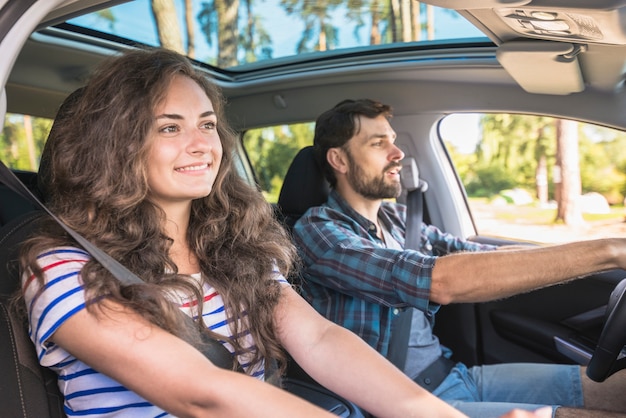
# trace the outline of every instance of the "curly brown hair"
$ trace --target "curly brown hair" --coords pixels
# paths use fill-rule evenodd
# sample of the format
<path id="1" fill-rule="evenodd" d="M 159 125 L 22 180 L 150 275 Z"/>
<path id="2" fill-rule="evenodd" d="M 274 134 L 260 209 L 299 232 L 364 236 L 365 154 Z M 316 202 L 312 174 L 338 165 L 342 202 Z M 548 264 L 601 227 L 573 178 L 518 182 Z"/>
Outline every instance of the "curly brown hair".
<path id="1" fill-rule="evenodd" d="M 285 355 L 280 346 L 273 321 L 274 311 L 280 297 L 280 286 L 273 276 L 277 267 L 286 277 L 294 263 L 296 252 L 286 232 L 274 218 L 272 209 L 260 192 L 240 177 L 233 168 L 234 148 L 238 138 L 228 125 L 224 112 L 225 101 L 219 88 L 183 55 L 163 49 L 129 51 L 109 59 L 95 72 L 89 82 L 58 117 L 44 150 L 42 181 L 49 207 L 62 220 L 144 280 L 144 285 L 124 286 L 93 258 L 80 272 L 89 297 L 105 296 L 139 312 L 155 324 L 185 339 L 189 339 L 176 308 L 167 299 L 165 289 L 182 290 L 202 301 L 202 288 L 187 276 L 180 274 L 168 253 L 173 241 L 162 229 L 164 213 L 148 200 L 147 157 L 150 143 L 146 140 L 154 122 L 154 109 L 162 101 L 173 78 L 180 74 L 194 80 L 206 93 L 212 103 L 218 119 L 218 131 L 224 151 L 218 174 L 211 192 L 207 197 L 193 201 L 187 237 L 188 245 L 199 259 L 202 275 L 223 296 L 233 337 L 230 341 L 239 353 L 244 349 L 236 336 L 243 335 L 243 328 L 249 328 L 256 344 L 251 363 L 256 365 L 264 359 L 274 359 L 284 366 Z M 21 260 L 22 268 L 30 270 L 43 282 L 43 273 L 37 263 L 37 256 L 53 246 L 78 245 L 51 220 L 44 220 L 39 236 L 24 243 Z M 198 323 L 198 331 L 211 333 Z M 211 335 L 224 341 L 224 336 Z"/>

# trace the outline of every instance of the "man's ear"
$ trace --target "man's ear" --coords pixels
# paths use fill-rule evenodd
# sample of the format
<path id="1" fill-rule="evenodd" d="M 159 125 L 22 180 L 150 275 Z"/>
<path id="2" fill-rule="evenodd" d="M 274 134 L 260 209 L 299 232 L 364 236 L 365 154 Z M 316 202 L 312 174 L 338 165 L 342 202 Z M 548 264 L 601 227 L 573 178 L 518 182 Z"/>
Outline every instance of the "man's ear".
<path id="1" fill-rule="evenodd" d="M 342 148 L 335 147 L 329 149 L 326 156 L 329 164 L 333 169 L 339 173 L 344 174 L 346 173 L 348 168 L 348 164 L 345 152 Z"/>

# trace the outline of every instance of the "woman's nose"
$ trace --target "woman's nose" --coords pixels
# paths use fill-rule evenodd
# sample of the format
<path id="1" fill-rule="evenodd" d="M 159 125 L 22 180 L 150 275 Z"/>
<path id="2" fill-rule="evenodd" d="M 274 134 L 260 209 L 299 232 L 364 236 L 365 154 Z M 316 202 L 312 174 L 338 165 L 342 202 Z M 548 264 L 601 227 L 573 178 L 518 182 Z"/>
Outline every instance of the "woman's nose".
<path id="1" fill-rule="evenodd" d="M 189 151 L 193 153 L 205 153 L 210 151 L 212 147 L 212 143 L 210 138 L 205 134 L 199 130 L 192 131 L 190 140 L 188 146 Z"/>

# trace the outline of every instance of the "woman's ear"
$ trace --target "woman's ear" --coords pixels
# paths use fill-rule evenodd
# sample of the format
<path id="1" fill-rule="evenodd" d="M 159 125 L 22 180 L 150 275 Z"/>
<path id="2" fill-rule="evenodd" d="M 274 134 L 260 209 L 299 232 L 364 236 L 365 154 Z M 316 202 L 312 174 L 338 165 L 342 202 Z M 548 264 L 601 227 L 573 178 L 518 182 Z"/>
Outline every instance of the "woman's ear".
<path id="1" fill-rule="evenodd" d="M 326 157 L 329 164 L 335 171 L 342 174 L 346 173 L 348 169 L 348 165 L 345 151 L 339 147 L 336 147 L 328 149 Z"/>

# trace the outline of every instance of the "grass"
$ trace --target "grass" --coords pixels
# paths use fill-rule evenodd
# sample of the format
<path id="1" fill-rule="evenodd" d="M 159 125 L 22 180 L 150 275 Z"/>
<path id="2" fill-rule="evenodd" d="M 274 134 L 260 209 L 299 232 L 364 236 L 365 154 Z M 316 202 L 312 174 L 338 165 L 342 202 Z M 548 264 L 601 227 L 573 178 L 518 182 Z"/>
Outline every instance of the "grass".
<path id="1" fill-rule="evenodd" d="M 537 204 L 519 205 L 496 203 L 484 198 L 470 198 L 469 202 L 478 231 L 482 235 L 515 239 L 525 241 L 547 243 L 558 243 L 589 239 L 616 237 L 626 237 L 626 214 L 625 209 L 622 205 L 610 207 L 610 213 L 604 214 L 583 214 L 584 223 L 579 225 L 567 225 L 562 222 L 555 222 L 556 209 L 552 207 L 548 208 L 542 207 Z"/>
<path id="2" fill-rule="evenodd" d="M 492 217 L 498 220 L 506 222 L 531 224 L 536 225 L 551 225 L 555 224 L 556 212 L 556 208 L 548 207 L 550 208 L 542 207 L 537 204 L 524 205 L 502 204 L 491 204 L 488 198 L 469 198 L 470 206 L 475 210 L 483 211 L 488 207 Z M 583 213 L 583 219 L 588 222 L 604 221 L 611 220 L 624 220 L 625 212 L 623 205 L 610 206 L 610 213 L 604 214 L 597 214 Z"/>

